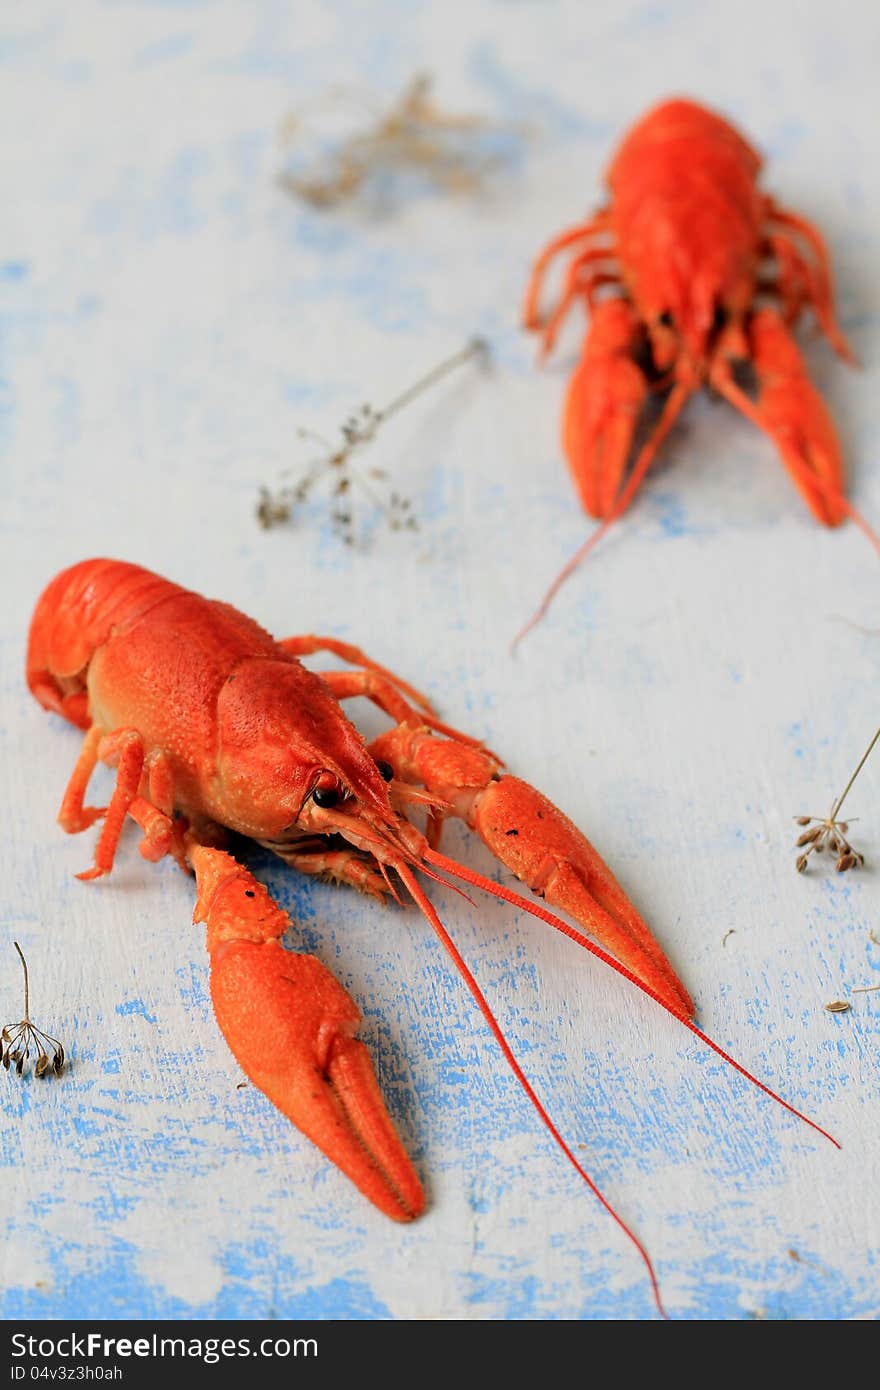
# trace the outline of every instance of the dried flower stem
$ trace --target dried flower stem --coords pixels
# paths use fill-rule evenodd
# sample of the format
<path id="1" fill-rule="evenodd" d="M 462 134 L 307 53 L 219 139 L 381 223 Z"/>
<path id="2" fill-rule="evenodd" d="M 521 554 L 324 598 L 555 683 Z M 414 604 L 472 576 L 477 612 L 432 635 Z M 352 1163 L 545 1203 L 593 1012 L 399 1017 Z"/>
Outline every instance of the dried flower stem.
<path id="1" fill-rule="evenodd" d="M 399 395 L 382 410 L 376 413 L 377 422 L 382 423 L 459 366 L 472 359 L 478 359 L 484 364 L 488 361 L 489 347 L 486 340 L 478 336 L 473 338 L 460 350 L 443 361 Z"/>
<path id="2" fill-rule="evenodd" d="M 7 1072 L 13 1064 L 17 1074 L 21 1076 L 33 1050 L 36 1055 L 34 1070 L 36 1077 L 42 1077 L 50 1071 L 59 1076 L 64 1066 L 65 1054 L 61 1042 L 44 1032 L 31 1021 L 29 1011 L 29 974 L 26 960 L 18 942 L 13 942 L 21 961 L 24 975 L 24 1017 L 19 1023 L 4 1026 L 0 1032 L 0 1061 Z"/>
<path id="3" fill-rule="evenodd" d="M 809 855 L 814 852 L 820 853 L 827 848 L 837 855 L 836 868 L 839 873 L 864 864 L 864 856 L 852 847 L 846 838 L 849 826 L 837 818 L 845 800 L 880 736 L 880 728 L 878 728 L 843 791 L 833 804 L 828 817 L 804 816 L 795 817 L 797 824 L 808 827 L 797 839 L 796 847 L 803 850 L 796 860 L 796 868 L 800 873 L 806 870 Z"/>
<path id="4" fill-rule="evenodd" d="M 328 451 L 315 461 L 296 484 L 286 485 L 273 494 L 265 487 L 261 488 L 256 512 L 258 520 L 264 529 L 290 520 L 297 506 L 303 503 L 322 474 L 333 477 L 332 495 L 334 502 L 331 518 L 338 533 L 346 544 L 353 544 L 354 536 L 352 510 L 346 499 L 354 482 L 358 483 L 378 506 L 387 512 L 391 530 L 415 529 L 417 525 L 409 500 L 392 490 L 387 506 L 379 499 L 362 474 L 352 471 L 351 464 L 353 455 L 374 439 L 381 426 L 411 402 L 457 368 L 470 360 L 487 361 L 489 350 L 486 341 L 476 336 L 457 352 L 445 359 L 378 411 L 366 403 L 341 425 L 342 441 L 336 448 L 309 431 L 300 429 L 300 436 L 317 439 Z M 380 480 L 385 476 L 382 470 L 374 468 L 368 471 L 371 479 Z"/>
<path id="5" fill-rule="evenodd" d="M 880 728 L 878 728 L 842 793 L 833 806 L 829 817 L 833 820 L 836 816 L 874 747 L 880 737 Z"/>
<path id="6" fill-rule="evenodd" d="M 22 965 L 24 976 L 24 1016 L 25 1020 L 29 1020 L 29 977 L 27 963 L 19 944 L 17 942 L 13 942 L 14 947 L 20 958 Z"/>

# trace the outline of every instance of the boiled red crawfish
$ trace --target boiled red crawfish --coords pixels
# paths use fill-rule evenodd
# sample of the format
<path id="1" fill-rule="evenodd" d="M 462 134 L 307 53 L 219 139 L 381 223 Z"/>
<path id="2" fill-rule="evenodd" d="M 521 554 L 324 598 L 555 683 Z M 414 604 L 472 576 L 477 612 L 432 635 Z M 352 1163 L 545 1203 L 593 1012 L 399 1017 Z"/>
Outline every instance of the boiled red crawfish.
<path id="1" fill-rule="evenodd" d="M 826 1137 L 832 1137 L 764 1086 L 693 1025 L 691 999 L 641 917 L 588 840 L 545 796 L 504 769 L 479 742 L 440 723 L 424 696 L 353 646 L 314 634 L 279 641 L 226 603 L 208 600 L 132 564 L 98 558 L 59 573 L 37 602 L 30 630 L 26 680 L 38 702 L 86 732 L 83 747 L 61 804 L 59 821 L 66 832 L 81 832 L 103 817 L 93 867 L 78 876 L 90 880 L 109 874 L 126 817 L 142 828 L 141 855 L 154 862 L 170 853 L 197 878 L 194 920 L 206 923 L 214 1013 L 226 1040 L 247 1077 L 386 1214 L 397 1221 L 411 1221 L 425 1209 L 423 1189 L 384 1105 L 366 1047 L 354 1038 L 360 1015 L 354 1002 L 318 958 L 285 950 L 280 942 L 290 920 L 251 873 L 220 846 L 227 830 L 256 841 L 302 872 L 330 877 L 378 898 L 398 895 L 397 882 L 414 898 L 455 964 L 517 1079 L 563 1153 L 638 1249 L 648 1269 L 658 1307 L 663 1312 L 653 1266 L 642 1244 L 598 1190 L 549 1117 L 521 1069 L 473 976 L 416 878 L 416 871 L 445 883 L 441 871 L 520 907 L 567 935 L 641 989 L 748 1079 Z M 519 880 L 598 939 L 600 947 L 538 902 L 525 900 L 437 850 L 443 820 L 461 816 Z M 338 701 L 359 696 L 371 699 L 394 723 L 368 747 Z M 87 786 L 98 759 L 117 770 L 115 788 L 105 809 L 85 805 Z M 324 650 L 357 668 L 313 673 L 297 658 Z M 424 835 L 407 817 L 412 810 L 428 813 Z"/>
<path id="2" fill-rule="evenodd" d="M 515 643 L 543 616 L 562 584 L 630 505 L 687 399 L 704 385 L 725 399 L 770 437 L 815 518 L 830 527 L 851 516 L 879 551 L 880 540 L 845 496 L 841 450 L 830 415 L 811 381 L 792 331 L 806 309 L 812 310 L 834 350 L 848 363 L 855 360 L 835 318 L 829 255 L 818 229 L 757 188 L 762 159 L 740 133 L 719 115 L 693 102 L 675 98 L 652 108 L 625 137 L 606 172 L 610 200 L 594 216 L 554 238 L 536 259 L 522 313 L 526 327 L 541 333 L 542 357 L 553 349 L 561 324 L 576 301 L 585 301 L 591 316 L 580 359 L 568 386 L 562 421 L 562 445 L 584 510 L 603 522 L 570 558 Z M 561 251 L 572 252 L 561 295 L 550 317 L 543 318 L 539 305 L 545 272 Z M 637 432 L 652 394 L 667 393 L 659 418 L 627 473 Z M 753 392 L 740 383 L 750 374 Z"/>

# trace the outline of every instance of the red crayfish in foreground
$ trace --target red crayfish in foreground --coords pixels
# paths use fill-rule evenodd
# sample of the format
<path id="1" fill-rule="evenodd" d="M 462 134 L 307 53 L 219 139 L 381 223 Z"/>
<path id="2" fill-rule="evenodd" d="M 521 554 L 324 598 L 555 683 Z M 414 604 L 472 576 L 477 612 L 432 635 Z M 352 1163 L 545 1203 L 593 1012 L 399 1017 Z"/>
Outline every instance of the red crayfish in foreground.
<path id="1" fill-rule="evenodd" d="M 836 526 L 848 513 L 880 548 L 877 538 L 845 497 L 841 451 L 828 410 L 811 382 L 791 329 L 810 308 L 836 352 L 848 362 L 854 359 L 835 319 L 829 256 L 817 228 L 757 188 L 762 158 L 726 120 L 694 102 L 677 98 L 651 109 L 624 138 L 606 173 L 610 199 L 593 217 L 555 237 L 537 259 L 526 293 L 524 325 L 542 334 L 543 354 L 552 350 L 562 321 L 577 299 L 587 304 L 591 318 L 579 362 L 570 381 L 563 413 L 562 443 L 584 510 L 604 522 L 569 561 L 526 630 L 541 617 L 561 584 L 631 502 L 686 400 L 703 385 L 726 399 L 771 438 L 812 513 L 825 526 Z M 538 307 L 544 276 L 553 258 L 564 249 L 572 252 L 559 302 L 546 320 Z M 667 392 L 661 414 L 625 478 L 637 432 L 652 394 Z M 755 389 L 750 393 L 736 379 L 749 370 Z"/>
<path id="2" fill-rule="evenodd" d="M 302 872 L 327 876 L 381 899 L 402 885 L 420 907 L 460 972 L 511 1068 L 559 1147 L 643 1255 L 662 1312 L 655 1275 L 645 1249 L 599 1192 L 547 1115 L 507 1044 L 479 988 L 415 876 L 416 869 L 442 881 L 440 870 L 515 904 L 562 931 L 637 985 L 764 1091 L 758 1082 L 693 1025 L 691 1000 L 650 931 L 593 847 L 570 821 L 538 791 L 502 770 L 501 762 L 475 740 L 441 725 L 420 693 L 348 644 L 312 635 L 278 641 L 230 605 L 210 601 L 132 564 L 97 558 L 59 573 L 40 597 L 32 620 L 27 661 L 27 683 L 40 704 L 86 732 L 59 814 L 63 829 L 76 833 L 104 818 L 88 880 L 109 873 L 127 816 L 142 829 L 141 852 L 149 861 L 170 854 L 196 874 L 196 921 L 206 922 L 214 1013 L 233 1054 L 251 1081 L 389 1217 L 408 1222 L 425 1208 L 421 1184 L 386 1111 L 367 1050 L 354 1037 L 360 1017 L 353 1001 L 318 958 L 285 950 L 280 941 L 290 921 L 252 874 L 221 847 L 225 830 L 253 839 Z M 527 901 L 437 851 L 445 816 L 462 817 L 520 880 L 598 939 L 601 947 L 536 901 Z M 368 747 L 338 702 L 358 695 L 371 699 L 394 724 Z M 86 806 L 86 788 L 98 759 L 118 770 L 108 807 Z M 334 653 L 356 668 L 315 674 L 297 657 L 322 651 Z M 411 811 L 426 813 L 425 833 L 408 818 Z"/>

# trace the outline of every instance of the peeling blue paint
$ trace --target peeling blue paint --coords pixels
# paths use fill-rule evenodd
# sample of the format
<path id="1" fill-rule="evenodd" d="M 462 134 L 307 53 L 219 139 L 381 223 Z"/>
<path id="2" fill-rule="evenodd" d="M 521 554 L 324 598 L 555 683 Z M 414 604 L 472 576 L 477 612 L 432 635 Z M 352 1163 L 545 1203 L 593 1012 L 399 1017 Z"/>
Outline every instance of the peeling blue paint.
<path id="1" fill-rule="evenodd" d="M 110 546 L 296 629 L 343 634 L 430 691 L 442 715 L 494 744 L 524 778 L 561 788 L 698 993 L 721 1044 L 835 1132 L 853 1128 L 870 1172 L 880 996 L 853 994 L 880 976 L 871 874 L 796 877 L 787 818 L 841 784 L 858 753 L 852 726 L 870 710 L 880 658 L 857 539 L 851 526 L 827 534 L 759 463 L 738 473 L 739 451 L 770 448 L 726 412 L 695 409 L 675 439 L 681 465 L 652 475 L 636 507 L 577 575 L 525 650 L 509 660 L 505 643 L 590 525 L 578 509 L 555 433 L 583 316 L 544 375 L 517 315 L 531 255 L 602 199 L 601 174 L 622 123 L 700 66 L 713 93 L 770 155 L 767 186 L 809 197 L 840 265 L 846 323 L 866 364 L 875 360 L 879 318 L 863 308 L 876 263 L 876 180 L 852 95 L 869 70 L 854 39 L 840 37 L 824 69 L 825 35 L 815 16 L 795 50 L 766 6 L 720 16 L 691 1 L 676 8 L 627 0 L 601 23 L 585 7 L 475 2 L 454 27 L 430 4 L 288 6 L 267 0 L 245 10 L 217 0 L 125 0 L 77 5 L 76 19 L 2 21 L 0 61 L 32 115 L 83 98 L 20 179 L 3 262 L 1 442 L 12 483 L 2 522 L 11 596 L 5 609 L 4 751 L 20 772 L 4 825 L 4 860 L 20 889 L 6 923 L 24 938 L 52 936 L 54 955 L 33 972 L 71 1059 L 69 1073 L 55 1082 L 0 1076 L 6 1317 L 651 1319 L 656 1313 L 639 1257 L 554 1149 L 441 947 L 412 910 L 387 908 L 303 877 L 260 850 L 247 857 L 291 919 L 290 950 L 312 951 L 331 967 L 362 1008 L 362 1034 L 393 1117 L 429 1191 L 429 1209 L 411 1228 L 389 1229 L 247 1081 L 217 1033 L 202 927 L 191 927 L 192 885 L 169 864 L 147 869 L 127 836 L 114 875 L 93 895 L 70 877 L 85 864 L 51 823 L 79 744 L 72 730 L 39 716 L 40 758 L 21 679 L 26 610 L 50 570 Z M 517 912 L 429 885 L 528 1075 L 583 1164 L 649 1247 L 673 1313 L 685 1319 L 848 1319 L 875 1316 L 879 1302 L 875 1249 L 850 1233 L 853 1132 L 840 1155 L 575 948 Z M 418 67 L 436 71 L 438 101 L 504 127 L 488 146 L 501 174 L 454 208 L 418 177 L 388 197 L 396 216 L 304 208 L 274 182 L 286 164 L 276 126 L 291 109 L 321 93 L 328 75 L 390 101 Z M 493 340 L 493 368 L 486 378 L 455 381 L 409 416 L 374 459 L 412 492 L 421 523 L 412 546 L 370 519 L 356 553 L 342 552 L 322 501 L 284 535 L 249 528 L 258 483 L 294 462 L 294 432 L 301 423 L 330 432 L 372 379 L 401 382 L 479 329 Z M 859 503 L 873 517 L 876 418 L 865 386 L 815 349 L 840 419 Z M 466 861 L 508 881 L 464 826 L 450 826 L 443 844 Z M 683 637 L 695 611 L 717 615 L 702 647 Z M 762 32 L 762 63 L 742 66 L 750 26 Z M 788 656 L 774 664 L 775 635 L 785 627 Z M 865 813 L 860 832 L 876 858 L 876 833 Z M 824 1013 L 835 997 L 851 999 L 848 1014 Z M 798 556 L 797 588 L 788 586 L 788 555 Z"/>
<path id="2" fill-rule="evenodd" d="M 117 1014 L 124 1016 L 135 1015 L 144 1018 L 148 1023 L 155 1024 L 157 1021 L 156 1017 L 149 1012 L 143 1000 L 137 998 L 133 998 L 117 1005 L 115 1010 Z"/>

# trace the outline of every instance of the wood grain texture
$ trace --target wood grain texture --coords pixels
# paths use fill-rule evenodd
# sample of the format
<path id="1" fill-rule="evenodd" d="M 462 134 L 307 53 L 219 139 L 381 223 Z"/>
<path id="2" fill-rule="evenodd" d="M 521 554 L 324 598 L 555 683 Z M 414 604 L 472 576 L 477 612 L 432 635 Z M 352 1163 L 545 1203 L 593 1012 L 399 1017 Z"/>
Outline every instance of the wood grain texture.
<path id="1" fill-rule="evenodd" d="M 118 555 L 241 608 L 277 634 L 323 630 L 358 643 L 426 691 L 449 722 L 472 730 L 579 823 L 612 865 L 695 995 L 704 1029 L 842 1140 L 840 1153 L 748 1087 L 651 1004 L 573 946 L 501 904 L 431 891 L 542 1099 L 592 1175 L 652 1253 L 670 1314 L 689 1319 L 875 1319 L 880 1311 L 877 1070 L 880 995 L 848 992 L 880 981 L 877 932 L 880 759 L 868 764 L 848 806 L 868 867 L 838 878 L 824 865 L 795 874 L 793 815 L 826 810 L 878 724 L 877 560 L 853 526 L 827 533 L 810 518 L 768 443 L 722 405 L 695 399 L 633 510 L 572 581 L 514 659 L 507 646 L 560 564 L 586 533 L 557 443 L 561 399 L 581 336 L 576 314 L 551 365 L 539 371 L 517 317 L 530 259 L 554 231 L 592 208 L 614 140 L 649 103 L 678 90 L 719 107 L 767 154 L 764 186 L 817 222 L 832 246 L 842 324 L 863 366 L 849 371 L 809 329 L 802 335 L 813 374 L 841 427 L 855 504 L 880 520 L 877 276 L 880 179 L 874 103 L 878 16 L 860 4 L 801 5 L 799 29 L 767 5 L 521 4 L 300 3 L 120 4 L 84 0 L 7 12 L 0 23 L 4 227 L 0 246 L 2 527 L 3 860 L 6 895 L 0 946 L 0 1014 L 20 1016 L 19 939 L 31 964 L 33 1017 L 65 1040 L 72 1066 L 60 1083 L 0 1077 L 0 1272 L 6 1317 L 650 1319 L 655 1312 L 640 1260 L 544 1135 L 422 919 L 301 878 L 263 854 L 253 864 L 297 925 L 295 944 L 317 952 L 361 1004 L 382 1087 L 429 1192 L 429 1213 L 405 1231 L 384 1220 L 241 1079 L 210 1016 L 202 929 L 191 927 L 192 885 L 171 864 L 145 865 L 128 835 L 111 879 L 82 885 L 93 839 L 67 839 L 53 821 L 80 739 L 28 697 L 22 674 L 27 624 L 37 594 L 57 569 L 93 554 Z M 279 189 L 281 117 L 340 82 L 390 98 L 426 67 L 446 108 L 482 112 L 512 133 L 497 173 L 479 195 L 448 197 L 417 181 L 392 190 L 391 204 L 317 213 Z M 341 546 L 318 499 L 294 527 L 262 533 L 253 518 L 258 486 L 305 462 L 298 426 L 330 434 L 363 399 L 377 407 L 477 331 L 492 342 L 492 372 L 461 371 L 388 425 L 365 457 L 413 499 L 420 530 L 392 535 L 362 502 L 363 544 Z M 453 826 L 447 850 L 499 876 L 486 852 Z M 854 1008 L 834 1016 L 823 1005 L 843 996 Z"/>

